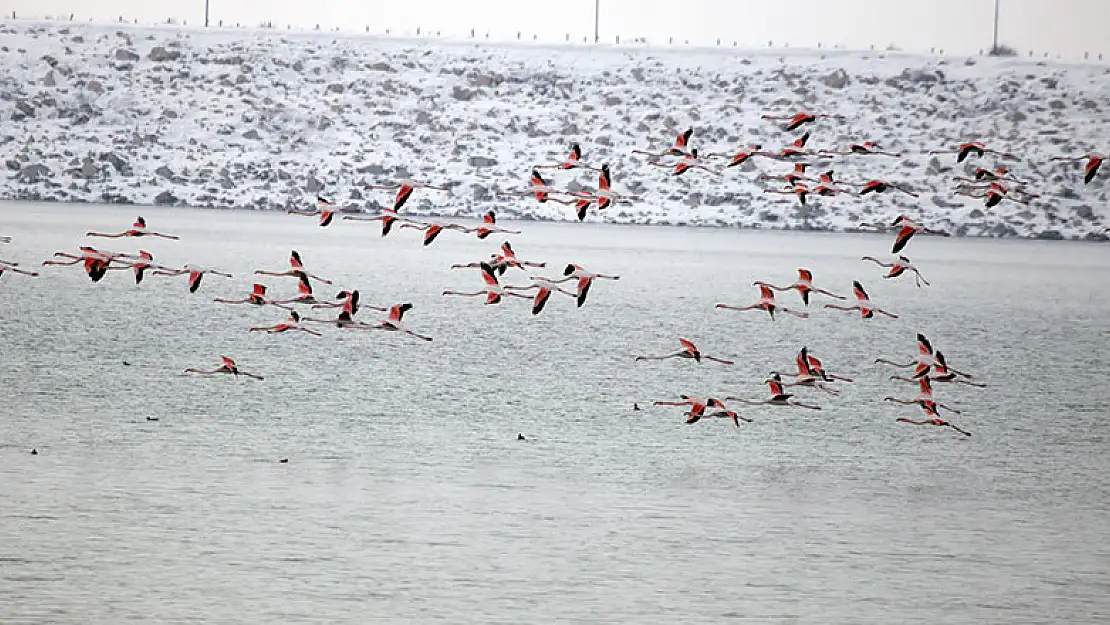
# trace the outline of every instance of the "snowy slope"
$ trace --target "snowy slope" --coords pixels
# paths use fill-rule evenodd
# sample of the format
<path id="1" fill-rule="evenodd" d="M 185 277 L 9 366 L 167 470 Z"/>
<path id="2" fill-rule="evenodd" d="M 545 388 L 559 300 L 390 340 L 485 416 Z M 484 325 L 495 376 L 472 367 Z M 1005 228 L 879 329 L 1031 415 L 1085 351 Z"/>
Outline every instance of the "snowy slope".
<path id="1" fill-rule="evenodd" d="M 497 189 L 527 189 L 530 165 L 562 159 L 571 141 L 582 144 L 586 162 L 611 164 L 616 191 L 640 195 L 643 201 L 590 214 L 588 220 L 781 228 L 851 229 L 858 223 L 903 213 L 962 235 L 1092 238 L 1109 225 L 1107 171 L 1084 187 L 1080 163 L 1049 162 L 1050 156 L 1105 150 L 1110 131 L 1110 75 L 1100 66 L 1038 64 L 1018 59 L 949 59 L 843 52 L 676 50 L 627 47 L 495 45 L 307 34 L 0 22 L 0 160 L 4 163 L 0 197 L 65 201 L 175 203 L 197 206 L 270 208 L 311 207 L 318 192 L 345 205 L 372 210 L 391 202 L 389 192 L 360 190 L 364 185 L 408 177 L 452 185 L 452 193 L 417 192 L 407 210 L 415 214 L 474 215 L 492 206 L 504 217 L 575 219 L 569 207 L 493 196 Z M 812 198 L 804 210 L 792 196 L 765 195 L 755 180 L 759 172 L 784 173 L 791 164 L 761 159 L 715 178 L 696 171 L 675 179 L 630 150 L 665 146 L 687 126 L 695 129 L 692 144 L 703 152 L 729 152 L 754 141 L 776 151 L 797 136 L 759 117 L 763 113 L 792 113 L 800 109 L 841 113 L 845 120 L 821 120 L 811 127 L 810 148 L 844 149 L 847 143 L 874 140 L 903 158 L 840 156 L 829 164 L 847 182 L 881 178 L 919 190 L 919 200 L 889 192 L 881 196 Z M 1009 202 L 986 212 L 980 201 L 954 195 L 953 176 L 1003 164 L 1044 196 L 1029 207 Z M 954 154 L 931 156 L 925 151 L 977 139 L 1021 157 L 1004 161 L 989 157 L 956 166 Z M 593 174 L 547 170 L 553 186 L 596 185 Z"/>

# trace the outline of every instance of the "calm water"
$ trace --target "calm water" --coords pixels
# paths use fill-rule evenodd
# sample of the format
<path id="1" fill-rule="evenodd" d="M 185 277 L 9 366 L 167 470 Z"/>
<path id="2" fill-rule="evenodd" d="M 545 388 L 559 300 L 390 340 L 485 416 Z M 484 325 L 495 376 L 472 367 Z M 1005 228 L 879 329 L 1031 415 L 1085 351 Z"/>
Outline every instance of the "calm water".
<path id="1" fill-rule="evenodd" d="M 340 222 L 322 230 L 313 219 L 280 214 L 0 203 L 0 233 L 14 237 L 0 257 L 34 266 L 57 250 L 77 248 L 86 230 L 123 230 L 140 210 L 152 229 L 179 234 L 183 240 L 90 240 L 109 250 L 150 249 L 163 264 L 195 263 L 231 272 L 233 280 L 212 276 L 191 296 L 183 278 L 150 278 L 138 287 L 124 271 L 93 285 L 76 267 L 46 267 L 39 279 L 5 275 L 0 285 L 0 621 L 69 623 L 172 622 L 719 623 L 1096 623 L 1110 618 L 1110 497 L 1105 350 L 1110 343 L 1109 245 L 920 238 L 906 249 L 934 286 L 917 290 L 911 280 L 887 281 L 859 256 L 888 252 L 891 237 L 529 223 L 512 240 L 520 257 L 620 274 L 619 282 L 597 282 L 584 308 L 561 296 L 536 318 L 522 299 L 495 306 L 439 292 L 480 286 L 477 271 L 449 271 L 449 264 L 485 258 L 498 244 L 447 231 L 428 249 L 411 229 L 380 238 L 377 225 Z M 436 337 L 427 344 L 399 334 L 322 328 L 325 337 L 247 333 L 285 317 L 279 309 L 214 304 L 212 297 L 243 297 L 257 268 L 283 269 L 290 249 L 299 249 L 310 270 L 344 287 L 360 289 L 367 304 L 412 301 L 408 326 Z M 827 369 L 857 378 L 837 399 L 799 390 L 823 412 L 752 407 L 743 412 L 756 421 L 737 430 L 726 419 L 684 426 L 681 409 L 649 406 L 682 393 L 764 397 L 763 379 L 772 368 L 788 368 L 802 344 L 823 358 Z M 958 422 L 975 436 L 894 423 L 918 411 L 881 402 L 884 395 L 913 396 L 914 386 L 885 380 L 892 370 L 870 364 L 876 356 L 912 357 L 915 332 L 924 331 L 955 367 L 975 372 L 990 388 L 937 386 L 938 398 L 965 411 Z M 814 269 L 816 285 L 845 293 L 859 277 L 877 304 L 903 316 L 866 322 L 848 313 L 817 309 L 809 320 L 713 310 L 714 302 L 754 302 L 753 278 L 790 282 L 798 265 Z M 670 353 L 679 335 L 694 339 L 704 352 L 737 359 L 733 367 L 682 360 L 633 362 L 636 353 Z M 213 367 L 224 352 L 266 381 L 183 375 L 185 366 Z M 293 278 L 266 278 L 275 296 L 293 296 Z M 784 293 L 781 304 L 798 307 L 797 293 Z"/>

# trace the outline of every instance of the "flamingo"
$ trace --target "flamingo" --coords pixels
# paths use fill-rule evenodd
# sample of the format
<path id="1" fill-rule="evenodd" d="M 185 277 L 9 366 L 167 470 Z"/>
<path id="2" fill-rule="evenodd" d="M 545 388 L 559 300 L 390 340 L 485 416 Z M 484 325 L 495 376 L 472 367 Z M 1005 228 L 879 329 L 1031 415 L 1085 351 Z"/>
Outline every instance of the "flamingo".
<path id="1" fill-rule="evenodd" d="M 764 193 L 780 194 L 785 195 L 795 195 L 801 205 L 805 205 L 807 196 L 811 193 L 810 189 L 802 182 L 796 182 L 791 189 L 763 189 Z"/>
<path id="2" fill-rule="evenodd" d="M 542 268 L 546 267 L 546 262 L 521 260 L 517 257 L 509 241 L 504 241 L 500 247 L 501 253 L 501 261 L 499 271 L 502 275 L 507 267 L 514 267 L 522 270 L 526 267 Z"/>
<path id="3" fill-rule="evenodd" d="M 751 144 L 734 153 L 725 153 L 719 152 L 706 154 L 706 159 L 721 158 L 725 158 L 729 159 L 729 163 L 725 165 L 725 169 L 741 165 L 756 156 L 770 157 L 774 157 L 775 153 L 762 151 L 762 144 Z"/>
<path id="4" fill-rule="evenodd" d="M 572 194 L 575 198 L 565 203 L 574 203 L 577 216 L 580 221 L 584 220 L 588 207 L 596 202 L 598 210 L 604 210 L 615 204 L 622 204 L 631 205 L 635 199 L 639 201 L 640 197 L 617 194 L 611 190 L 611 173 L 608 164 L 603 164 L 599 177 L 598 186 L 598 191 L 593 193 L 585 192 L 576 192 Z"/>
<path id="5" fill-rule="evenodd" d="M 928 425 L 945 427 L 949 427 L 966 436 L 971 436 L 971 433 L 961 429 L 953 424 L 940 418 L 938 408 L 935 402 L 927 400 L 923 400 L 916 403 L 929 418 L 918 421 L 903 417 L 895 420 L 898 422 L 907 423 L 915 425 Z"/>
<path id="6" fill-rule="evenodd" d="M 573 203 L 573 200 L 565 200 L 552 197 L 552 195 L 565 195 L 570 193 L 568 191 L 558 190 L 550 186 L 538 171 L 533 168 L 530 179 L 531 185 L 531 190 L 525 191 L 520 191 L 498 192 L 502 195 L 523 196 L 533 195 L 538 203 L 545 203 L 551 201 L 563 204 L 568 204 Z"/>
<path id="7" fill-rule="evenodd" d="M 715 308 L 734 310 L 738 311 L 755 310 L 763 310 L 768 312 L 773 321 L 776 310 L 788 314 L 801 318 L 808 318 L 808 313 L 798 312 L 782 307 L 776 305 L 774 293 L 767 285 L 760 284 L 760 299 L 754 304 L 747 306 L 734 306 L 721 303 L 716 304 Z"/>
<path id="8" fill-rule="evenodd" d="M 967 185 L 963 185 L 956 190 L 954 194 L 970 197 L 976 199 L 984 199 L 986 208 L 992 208 L 998 205 L 1004 200 L 1010 201 L 1026 205 L 1030 204 L 1030 200 L 1008 196 L 1008 189 L 997 182 L 990 182 L 986 188 Z M 1040 197 L 1035 194 L 1024 193 L 1030 198 Z"/>
<path id="9" fill-rule="evenodd" d="M 217 298 L 213 301 L 220 303 L 233 304 L 248 304 L 260 306 L 267 305 L 273 305 L 288 310 L 292 310 L 287 306 L 273 302 L 264 297 L 268 287 L 262 284 L 256 283 L 252 285 L 252 291 L 246 298 L 235 300 Z"/>
<path id="10" fill-rule="evenodd" d="M 787 184 L 796 185 L 803 181 L 811 181 L 813 180 L 803 175 L 810 164 L 803 162 L 795 162 L 793 168 L 789 173 L 777 175 L 761 174 L 757 179 L 761 181 L 766 180 L 784 180 Z"/>
<path id="11" fill-rule="evenodd" d="M 193 368 L 188 368 L 183 371 L 186 373 L 195 373 L 203 375 L 230 374 L 237 376 L 244 376 L 258 380 L 264 380 L 263 376 L 240 370 L 232 359 L 226 356 L 221 355 L 222 365 L 214 370 L 209 371 Z"/>
<path id="12" fill-rule="evenodd" d="M 680 395 L 681 401 L 655 401 L 652 405 L 677 406 L 690 406 L 689 412 L 685 413 L 687 417 L 686 424 L 694 424 L 704 417 L 713 416 L 729 416 L 738 428 L 740 419 L 750 423 L 751 419 L 740 417 L 738 413 L 728 410 L 721 400 L 712 397 L 704 399 L 684 394 Z M 721 410 L 710 414 L 706 414 L 707 408 L 717 408 Z"/>
<path id="13" fill-rule="evenodd" d="M 251 327 L 248 331 L 263 331 L 270 334 L 281 333 L 292 330 L 305 332 L 317 336 L 323 336 L 319 332 L 306 328 L 300 325 L 301 319 L 299 314 L 295 311 L 290 311 L 290 315 L 287 320 L 271 326 L 261 327 Z"/>
<path id="14" fill-rule="evenodd" d="M 781 127 L 785 131 L 790 132 L 795 130 L 806 124 L 814 123 L 817 119 L 826 118 L 844 120 L 844 116 L 833 114 L 816 114 L 803 111 L 792 115 L 775 115 L 767 114 L 761 115 L 761 119 L 778 120 L 789 120 Z"/>
<path id="15" fill-rule="evenodd" d="M 810 156 L 818 156 L 804 149 L 807 142 L 810 137 L 810 133 L 806 132 L 800 137 L 796 139 L 788 146 L 773 155 L 773 157 L 779 160 Z"/>
<path id="16" fill-rule="evenodd" d="M 968 378 L 972 377 L 971 375 L 951 369 L 947 364 L 944 356 L 942 352 L 938 351 L 932 355 L 931 365 L 931 369 L 926 369 L 925 373 L 929 373 L 932 381 L 940 383 L 956 383 L 979 388 L 985 388 L 987 384 L 975 383 L 963 378 Z M 893 375 L 890 379 L 895 380 L 910 381 L 914 381 L 915 378 L 907 378 L 903 376 Z M 882 361 L 888 364 L 896 364 L 889 361 Z M 923 375 L 921 372 L 916 375 Z"/>
<path id="17" fill-rule="evenodd" d="M 901 368 L 914 368 L 913 377 L 907 379 L 911 381 L 918 379 L 930 373 L 935 364 L 935 360 L 932 346 L 928 339 L 922 334 L 918 332 L 916 339 L 918 354 L 914 361 L 904 364 L 898 363 L 888 359 L 879 357 L 875 360 L 875 364 L 885 364 Z"/>
<path id="18" fill-rule="evenodd" d="M 350 314 L 355 314 L 360 308 L 358 291 L 343 290 L 338 293 L 334 302 L 319 302 L 312 306 L 313 309 L 338 308 L 342 308 L 349 311 Z M 382 312 L 387 312 L 388 308 L 371 306 L 367 305 L 366 308 Z"/>
<path id="19" fill-rule="evenodd" d="M 320 196 L 317 196 L 317 206 L 314 210 L 289 209 L 286 213 L 307 216 L 314 216 L 319 215 L 319 223 L 320 227 L 325 227 L 332 223 L 334 216 L 338 210 L 330 201 Z"/>
<path id="20" fill-rule="evenodd" d="M 337 296 L 338 302 L 314 305 L 312 309 L 338 307 L 342 309 L 334 319 L 311 318 L 307 317 L 301 319 L 306 322 L 333 323 L 338 327 L 343 328 L 359 327 L 368 329 L 372 325 L 354 321 L 353 317 L 360 309 L 359 299 L 360 295 L 358 290 L 349 291 L 343 290 Z M 367 306 L 384 312 L 386 309 Z"/>
<path id="21" fill-rule="evenodd" d="M 819 154 L 824 155 L 877 155 L 893 157 L 901 157 L 901 154 L 883 151 L 879 144 L 871 141 L 867 141 L 862 143 L 849 143 L 846 151 L 839 151 L 819 150 Z"/>
<path id="22" fill-rule="evenodd" d="M 466 227 L 458 224 L 429 222 L 427 223 L 407 222 L 401 224 L 400 228 L 404 229 L 408 228 L 420 230 L 424 231 L 423 242 L 423 246 L 428 246 L 437 238 L 439 234 L 445 230 L 453 230 L 465 232 L 468 230 Z"/>
<path id="23" fill-rule="evenodd" d="M 343 217 L 344 220 L 361 221 L 381 221 L 382 225 L 381 237 L 384 237 L 388 235 L 395 223 L 417 223 L 412 220 L 401 217 L 394 209 L 383 208 L 380 214 L 372 216 L 354 215 L 347 215 Z"/>
<path id="24" fill-rule="evenodd" d="M 551 168 L 566 170 L 578 168 L 599 171 L 598 168 L 585 164 L 582 160 L 582 151 L 578 143 L 571 143 L 569 156 L 564 161 L 555 164 L 535 165 L 532 169 Z"/>
<path id="25" fill-rule="evenodd" d="M 770 398 L 763 400 L 751 400 L 743 398 L 729 396 L 725 398 L 725 401 L 736 401 L 750 405 L 765 405 L 788 406 L 816 410 L 821 410 L 820 406 L 810 404 L 802 403 L 792 399 L 794 395 L 785 393 L 781 378 L 777 373 L 763 382 L 768 385 L 770 393 Z"/>
<path id="26" fill-rule="evenodd" d="M 540 276 L 535 276 L 531 278 L 532 284 L 525 286 L 519 286 L 507 285 L 502 288 L 507 291 L 526 291 L 534 289 L 536 290 L 533 300 L 532 314 L 537 315 L 543 310 L 552 293 L 557 292 L 564 294 L 571 297 L 576 297 L 576 293 L 561 288 L 553 279 Z"/>
<path id="27" fill-rule="evenodd" d="M 487 263 L 481 263 L 481 274 L 486 286 L 482 289 L 474 292 L 464 292 L 449 290 L 443 291 L 443 295 L 452 295 L 468 297 L 482 296 L 486 297 L 486 304 L 499 304 L 505 296 L 509 296 L 530 299 L 529 296 L 511 292 L 506 292 L 499 284 L 495 270 L 492 266 Z"/>
<path id="28" fill-rule="evenodd" d="M 111 261 L 128 256 L 124 254 L 101 251 L 89 246 L 79 246 L 81 254 L 77 255 L 61 252 L 55 252 L 54 259 L 43 261 L 42 265 L 58 265 L 67 266 L 81 263 L 86 273 L 94 283 L 99 281 L 105 276 Z M 65 258 L 70 260 L 57 260 L 60 258 Z"/>
<path id="29" fill-rule="evenodd" d="M 693 169 L 698 169 L 706 171 L 716 176 L 722 176 L 720 172 L 701 164 L 698 160 L 698 150 L 695 148 L 675 162 L 671 163 L 649 162 L 648 165 L 673 169 L 672 170 L 671 176 L 679 176 Z"/>
<path id="30" fill-rule="evenodd" d="M 7 271 L 18 274 L 36 277 L 39 275 L 37 272 L 29 271 L 18 268 L 18 263 L 5 261 L 0 260 L 0 277 Z"/>
<path id="31" fill-rule="evenodd" d="M 733 365 L 734 361 L 724 359 L 713 356 L 702 354 L 694 344 L 687 339 L 681 337 L 678 339 L 683 349 L 674 353 L 662 356 L 636 356 L 635 361 L 648 360 L 661 360 L 678 357 L 679 358 L 692 359 L 696 362 L 700 363 L 703 359 L 716 362 L 727 365 Z"/>
<path id="32" fill-rule="evenodd" d="M 254 274 L 280 277 L 285 276 L 297 277 L 300 280 L 310 278 L 322 283 L 330 285 L 331 281 L 309 273 L 305 269 L 300 255 L 297 250 L 291 250 L 289 259 L 290 269 L 282 271 L 255 270 Z"/>
<path id="33" fill-rule="evenodd" d="M 403 179 L 393 184 L 383 185 L 366 185 L 364 189 L 393 190 L 397 190 L 393 206 L 393 211 L 399 211 L 411 196 L 415 189 L 420 188 L 442 191 L 450 191 L 449 187 L 440 186 L 409 179 Z"/>
<path id="34" fill-rule="evenodd" d="M 858 310 L 862 318 L 867 319 L 873 318 L 876 312 L 892 318 L 898 318 L 898 315 L 886 311 L 873 306 L 866 292 L 862 286 L 858 281 L 853 281 L 853 290 L 857 300 L 857 304 L 853 306 L 844 306 L 833 304 L 826 304 L 824 308 L 829 308 L 849 311 Z"/>
<path id="35" fill-rule="evenodd" d="M 567 264 L 563 272 L 564 278 L 551 281 L 554 283 L 561 283 L 573 280 L 577 280 L 577 307 L 581 307 L 584 303 L 594 280 L 598 279 L 619 280 L 619 276 L 589 272 L 577 264 Z"/>
<path id="36" fill-rule="evenodd" d="M 961 412 L 942 403 L 935 402 L 931 382 L 929 376 L 923 376 L 917 379 L 919 386 L 919 394 L 912 399 L 901 399 L 890 396 L 885 397 L 883 401 L 887 401 L 904 405 L 913 405 L 923 401 L 927 401 L 934 402 L 936 406 L 957 414 L 961 414 Z"/>
<path id="37" fill-rule="evenodd" d="M 777 381 L 784 386 L 805 386 L 815 388 L 834 396 L 839 395 L 839 391 L 824 384 L 825 379 L 823 372 L 819 372 L 811 366 L 807 348 L 803 347 L 795 358 L 795 363 L 797 367 L 797 373 L 782 374 L 776 371 L 771 372 L 771 376 L 778 376 Z M 781 375 L 785 375 L 796 378 L 795 382 L 781 382 Z"/>
<path id="38" fill-rule="evenodd" d="M 820 360 L 812 354 L 807 354 L 807 359 L 810 372 L 814 375 L 825 381 L 834 381 L 853 382 L 853 379 L 829 373 L 825 370 Z"/>
<path id="39" fill-rule="evenodd" d="M 1004 158 L 1016 158 L 1011 154 L 988 148 L 984 143 L 976 141 L 977 142 L 967 142 L 957 145 L 955 149 L 948 149 L 930 150 L 930 154 L 957 153 L 957 163 L 961 163 L 970 156 L 982 157 L 987 153 L 997 154 Z"/>
<path id="40" fill-rule="evenodd" d="M 904 215 L 901 215 L 891 222 L 890 227 L 899 227 L 891 253 L 896 254 L 900 252 L 914 235 L 919 232 L 942 236 L 950 236 L 947 232 L 928 228 L 918 224 Z"/>
<path id="41" fill-rule="evenodd" d="M 1020 185 L 1027 184 L 1027 181 L 1021 180 L 1009 175 L 1009 170 L 1003 167 L 999 167 L 994 170 L 979 167 L 974 170 L 973 178 L 969 178 L 958 176 L 952 178 L 957 181 L 972 183 L 999 181 L 1009 182 Z"/>
<path id="42" fill-rule="evenodd" d="M 865 195 L 872 192 L 880 194 L 892 189 L 899 191 L 912 197 L 920 197 L 917 193 L 910 190 L 902 186 L 877 179 L 872 179 L 862 184 L 859 195 Z"/>
<path id="43" fill-rule="evenodd" d="M 816 293 L 824 295 L 840 300 L 845 300 L 846 298 L 826 290 L 815 287 L 812 285 L 813 275 L 809 269 L 803 268 L 797 268 L 798 278 L 794 283 L 783 287 L 777 286 L 761 281 L 754 282 L 752 286 L 765 286 L 775 291 L 781 291 L 796 290 L 798 291 L 805 306 L 809 306 L 809 297 L 810 293 Z"/>
<path id="44" fill-rule="evenodd" d="M 298 295 L 294 298 L 283 300 L 276 300 L 272 302 L 274 305 L 295 303 L 306 304 L 321 304 L 314 296 L 313 290 L 307 274 L 299 276 L 298 285 Z"/>
<path id="45" fill-rule="evenodd" d="M 368 326 L 368 329 L 374 329 L 388 331 L 393 331 L 406 333 L 418 339 L 426 341 L 432 341 L 432 337 L 419 334 L 407 328 L 402 325 L 402 319 L 405 313 L 414 306 L 410 303 L 401 303 L 390 306 L 388 318 Z"/>
<path id="46" fill-rule="evenodd" d="M 1092 152 L 1087 154 L 1076 156 L 1053 157 L 1050 161 L 1074 161 L 1087 160 L 1084 169 L 1085 173 L 1084 178 L 1084 184 L 1088 184 L 1094 179 L 1103 163 L 1107 158 L 1106 156 Z"/>
<path id="47" fill-rule="evenodd" d="M 516 234 L 520 234 L 520 231 L 501 228 L 496 226 L 496 213 L 492 210 L 488 210 L 482 214 L 482 225 L 476 227 L 462 230 L 467 233 L 475 232 L 478 239 L 483 240 L 493 233 Z"/>
<path id="48" fill-rule="evenodd" d="M 116 262 L 120 262 L 125 263 L 121 266 L 108 266 L 107 270 L 124 270 L 129 268 L 133 270 L 136 284 L 140 284 L 143 280 L 148 269 L 153 270 L 167 270 L 170 268 L 159 265 L 152 264 L 153 258 L 152 254 L 145 250 L 139 250 L 139 253 L 135 260 L 122 260 L 116 259 Z"/>
<path id="49" fill-rule="evenodd" d="M 180 269 L 169 269 L 153 271 L 151 275 L 168 276 L 179 276 L 187 273 L 190 293 L 194 293 L 199 289 L 204 275 L 209 274 L 216 275 L 228 278 L 232 278 L 231 274 L 226 273 L 211 269 L 200 268 L 192 265 L 187 264 Z"/>
<path id="50" fill-rule="evenodd" d="M 929 286 L 930 284 L 913 264 L 908 257 L 900 254 L 894 262 L 890 263 L 884 263 L 871 256 L 863 256 L 862 260 L 873 262 L 881 267 L 890 269 L 888 273 L 883 276 L 885 279 L 899 277 L 907 271 L 913 272 L 915 276 L 916 285 L 919 289 L 922 285 Z"/>
<path id="51" fill-rule="evenodd" d="M 135 237 L 150 236 L 173 240 L 178 240 L 179 236 L 165 234 L 157 232 L 148 231 L 145 220 L 142 216 L 138 216 L 132 225 L 131 229 L 118 233 L 109 233 L 87 232 L 85 236 L 92 237 L 119 238 L 122 237 Z"/>
<path id="52" fill-rule="evenodd" d="M 665 156 L 674 156 L 681 157 L 687 155 L 687 148 L 693 132 L 693 128 L 688 128 L 676 137 L 671 146 L 659 153 L 654 153 L 646 150 L 635 149 L 631 152 L 635 154 L 642 154 L 657 158 L 661 158 Z"/>

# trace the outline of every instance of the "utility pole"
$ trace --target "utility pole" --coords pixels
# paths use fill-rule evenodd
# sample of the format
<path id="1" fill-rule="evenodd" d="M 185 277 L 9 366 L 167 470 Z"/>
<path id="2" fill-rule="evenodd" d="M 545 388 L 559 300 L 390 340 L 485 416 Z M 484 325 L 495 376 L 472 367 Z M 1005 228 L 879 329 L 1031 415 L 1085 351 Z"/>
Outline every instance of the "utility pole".
<path id="1" fill-rule="evenodd" d="M 209 1 L 211 0 L 205 0 L 205 18 L 204 22 L 206 29 L 209 25 Z"/>
<path id="2" fill-rule="evenodd" d="M 1000 0 L 995 0 L 994 25 L 993 40 L 992 51 L 997 51 L 999 44 L 998 36 L 999 28 L 999 10 Z"/>
<path id="3" fill-rule="evenodd" d="M 600 0 L 595 0 L 595 37 L 594 41 L 596 45 L 599 41 L 599 22 L 600 4 Z"/>

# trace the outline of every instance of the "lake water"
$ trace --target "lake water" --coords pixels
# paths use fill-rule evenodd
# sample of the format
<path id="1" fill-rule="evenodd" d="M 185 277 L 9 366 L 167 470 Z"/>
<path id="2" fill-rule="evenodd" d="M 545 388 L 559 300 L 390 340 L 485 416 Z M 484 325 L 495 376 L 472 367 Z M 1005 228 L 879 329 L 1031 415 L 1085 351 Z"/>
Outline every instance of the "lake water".
<path id="1" fill-rule="evenodd" d="M 0 257 L 30 265 L 86 242 L 112 251 L 150 250 L 164 265 L 199 264 L 230 272 L 234 279 L 211 276 L 191 295 L 183 278 L 149 277 L 139 286 L 122 270 L 94 285 L 77 267 L 44 267 L 40 278 L 0 277 L 0 622 L 70 623 L 173 622 L 240 623 L 1098 623 L 1110 620 L 1110 391 L 1105 383 L 1110 335 L 1109 244 L 915 238 L 906 249 L 933 286 L 918 290 L 911 279 L 889 280 L 859 256 L 888 253 L 892 235 L 847 235 L 517 222 L 511 239 L 520 258 L 548 261 L 551 276 L 569 261 L 622 279 L 596 282 L 584 307 L 558 295 L 537 318 L 523 299 L 492 306 L 439 293 L 481 286 L 477 270 L 448 270 L 450 264 L 486 258 L 501 241 L 445 232 L 427 249 L 412 229 L 380 237 L 378 225 L 253 212 L 0 203 Z M 320 327 L 325 336 L 248 333 L 246 327 L 282 321 L 281 309 L 215 304 L 213 297 L 244 297 L 258 268 L 284 269 L 290 249 L 299 249 L 309 270 L 336 282 L 319 294 L 357 287 L 368 305 L 412 301 L 407 325 L 436 339 L 428 344 L 400 334 Z M 754 422 L 737 429 L 725 418 L 685 426 L 681 408 L 650 406 L 683 393 L 764 398 L 767 372 L 786 368 L 804 344 L 831 370 L 857 379 L 835 399 L 801 388 L 798 397 L 822 404 L 821 412 L 745 406 Z M 964 411 L 956 421 L 974 436 L 894 422 L 919 410 L 881 402 L 884 395 L 914 396 L 916 386 L 887 380 L 893 369 L 871 364 L 877 356 L 912 359 L 915 333 L 924 332 L 952 365 L 989 384 L 985 389 L 937 384 L 937 398 Z M 800 265 L 814 270 L 816 285 L 850 295 L 852 279 L 861 279 L 876 304 L 902 316 L 869 320 L 812 305 L 810 319 L 713 309 L 716 302 L 752 303 L 755 278 L 789 284 Z M 85 239 L 85 230 L 125 230 L 137 213 L 182 241 Z M 736 359 L 735 367 L 681 360 L 634 362 L 634 355 L 672 353 L 682 335 L 707 353 Z M 185 367 L 213 368 L 226 353 L 266 381 L 184 375 Z M 264 278 L 274 297 L 294 296 L 294 278 Z M 779 304 L 799 308 L 798 294 L 787 292 Z"/>

